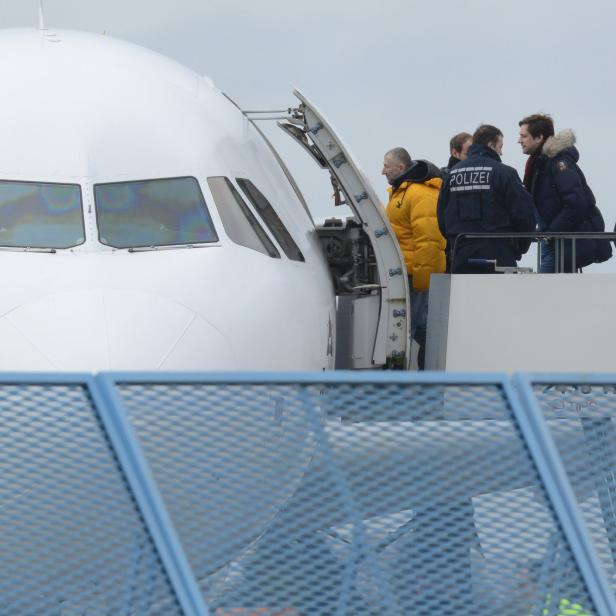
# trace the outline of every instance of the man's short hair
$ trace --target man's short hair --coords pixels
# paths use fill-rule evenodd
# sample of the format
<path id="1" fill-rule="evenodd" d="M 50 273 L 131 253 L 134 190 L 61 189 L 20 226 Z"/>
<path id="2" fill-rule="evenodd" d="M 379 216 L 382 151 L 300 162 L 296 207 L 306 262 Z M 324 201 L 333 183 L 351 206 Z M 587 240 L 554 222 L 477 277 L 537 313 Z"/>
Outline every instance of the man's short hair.
<path id="1" fill-rule="evenodd" d="M 489 146 L 489 144 L 495 144 L 499 137 L 503 137 L 502 131 L 493 125 L 481 124 L 476 130 L 472 136 L 473 144 L 477 144 L 485 146 Z"/>
<path id="2" fill-rule="evenodd" d="M 452 137 L 450 141 L 450 151 L 461 152 L 464 145 L 468 140 L 472 139 L 472 135 L 467 132 L 460 132 Z"/>
<path id="3" fill-rule="evenodd" d="M 528 131 L 534 139 L 542 135 L 546 139 L 555 135 L 553 119 L 549 114 L 532 114 L 519 121 L 519 126 L 526 124 Z"/>
<path id="4" fill-rule="evenodd" d="M 400 147 L 396 147 L 388 151 L 385 156 L 390 156 L 399 163 L 404 165 L 405 169 L 408 169 L 412 163 L 412 159 L 408 151 L 404 148 Z"/>

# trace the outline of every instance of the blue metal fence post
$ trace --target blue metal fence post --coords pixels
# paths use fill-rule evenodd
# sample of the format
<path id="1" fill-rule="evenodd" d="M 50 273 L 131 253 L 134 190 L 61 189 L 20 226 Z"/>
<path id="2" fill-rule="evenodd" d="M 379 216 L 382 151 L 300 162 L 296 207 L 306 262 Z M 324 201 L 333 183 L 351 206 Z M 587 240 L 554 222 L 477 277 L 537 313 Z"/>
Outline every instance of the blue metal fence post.
<path id="1" fill-rule="evenodd" d="M 129 423 L 121 401 L 117 393 L 113 380 L 104 374 L 100 374 L 89 382 L 90 391 L 102 421 L 124 471 L 175 592 L 186 616 L 209 616 L 209 612 L 165 506 L 149 468 L 144 455 Z"/>
<path id="2" fill-rule="evenodd" d="M 519 373 L 513 376 L 512 382 L 515 387 L 508 383 L 504 385 L 514 413 L 539 473 L 542 479 L 547 493 L 587 587 L 590 596 L 600 616 L 613 616 L 616 612 L 616 601 L 613 595 L 606 576 L 593 549 L 590 536 L 585 525 L 571 485 L 554 441 L 532 388 L 532 377 L 526 373 Z"/>

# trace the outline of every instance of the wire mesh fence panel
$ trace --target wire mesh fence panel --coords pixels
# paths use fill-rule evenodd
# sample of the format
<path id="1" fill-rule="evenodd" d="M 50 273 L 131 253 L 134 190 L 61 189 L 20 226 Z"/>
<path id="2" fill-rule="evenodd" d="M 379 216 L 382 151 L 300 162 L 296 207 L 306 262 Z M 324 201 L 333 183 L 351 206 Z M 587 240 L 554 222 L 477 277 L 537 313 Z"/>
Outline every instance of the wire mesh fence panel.
<path id="1" fill-rule="evenodd" d="M 175 595 L 96 411 L 87 386 L 76 384 L 20 384 L 0 383 L 0 616 L 163 615 L 181 614 Z"/>
<path id="2" fill-rule="evenodd" d="M 302 399 L 303 389 L 293 385 L 278 387 L 244 385 L 240 387 L 196 384 L 192 385 L 122 384 L 119 390 L 130 420 L 137 434 L 193 569 L 210 604 L 232 607 L 226 599 L 240 586 L 244 589 L 255 586 L 246 575 L 246 563 L 263 557 L 263 553 L 256 549 L 265 533 L 270 531 L 277 516 L 296 491 L 317 449 L 313 421 L 313 408 L 309 414 Z M 272 595 L 286 597 L 283 582 L 272 579 Z"/>
<path id="3" fill-rule="evenodd" d="M 585 381 L 583 377 L 579 380 L 568 381 L 562 378 L 553 381 L 541 380 L 533 383 L 533 391 L 546 420 L 562 459 L 592 541 L 613 591 L 616 592 L 616 424 L 616 377 L 609 378 L 602 382 L 590 377 Z"/>
<path id="4" fill-rule="evenodd" d="M 428 382 L 303 382 L 185 382 L 149 383 L 117 379 L 120 398 L 138 437 L 189 560 L 213 614 L 313 615 L 411 615 L 476 613 L 518 616 L 556 614 L 566 606 L 595 613 L 572 553 L 548 499 L 501 384 L 467 384 Z"/>

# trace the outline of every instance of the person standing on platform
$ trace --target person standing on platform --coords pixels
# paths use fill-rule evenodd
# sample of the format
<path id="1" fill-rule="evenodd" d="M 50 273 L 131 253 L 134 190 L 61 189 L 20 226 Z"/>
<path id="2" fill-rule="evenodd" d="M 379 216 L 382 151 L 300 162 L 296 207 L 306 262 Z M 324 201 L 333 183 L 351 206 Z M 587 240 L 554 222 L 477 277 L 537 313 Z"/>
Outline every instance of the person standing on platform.
<path id="1" fill-rule="evenodd" d="M 439 231 L 436 215 L 436 206 L 442 181 L 441 172 L 436 166 L 425 160 L 412 160 L 407 150 L 398 146 L 385 154 L 382 173 L 390 184 L 386 213 L 403 253 L 409 279 L 411 311 L 411 337 L 418 345 L 418 368 L 424 370 L 427 327 L 428 293 L 431 273 L 444 273 L 446 267 L 445 254 L 445 240 Z"/>
<path id="2" fill-rule="evenodd" d="M 468 157 L 452 167 L 440 193 L 437 211 L 440 231 L 447 238 L 449 250 L 456 249 L 455 255 L 450 254 L 452 273 L 485 273 L 494 269 L 487 266 L 495 260 L 497 266 L 513 267 L 530 246 L 530 240 L 516 240 L 507 238 L 457 239 L 459 235 L 478 233 L 503 233 L 532 232 L 535 228 L 535 218 L 532 197 L 524 187 L 515 169 L 502 163 L 503 133 L 493 125 L 481 124 L 474 133 L 472 146 L 468 149 Z"/>
<path id="3" fill-rule="evenodd" d="M 444 172 L 449 172 L 455 164 L 466 159 L 469 147 L 472 145 L 472 135 L 466 132 L 462 132 L 453 136 L 450 141 L 450 157 L 447 166 L 441 169 Z"/>
<path id="4" fill-rule="evenodd" d="M 579 156 L 573 131 L 564 130 L 555 135 L 553 119 L 547 114 L 534 114 L 520 120 L 519 140 L 523 153 L 528 155 L 523 182 L 534 198 L 539 231 L 562 232 L 591 231 L 605 231 L 604 219 L 596 206 L 596 201 L 583 173 L 577 164 Z M 608 240 L 585 239 L 576 241 L 575 264 L 570 240 L 564 242 L 564 272 L 575 271 L 592 263 L 606 261 L 612 254 L 611 248 Z M 541 273 L 554 273 L 556 269 L 554 239 L 541 242 Z"/>

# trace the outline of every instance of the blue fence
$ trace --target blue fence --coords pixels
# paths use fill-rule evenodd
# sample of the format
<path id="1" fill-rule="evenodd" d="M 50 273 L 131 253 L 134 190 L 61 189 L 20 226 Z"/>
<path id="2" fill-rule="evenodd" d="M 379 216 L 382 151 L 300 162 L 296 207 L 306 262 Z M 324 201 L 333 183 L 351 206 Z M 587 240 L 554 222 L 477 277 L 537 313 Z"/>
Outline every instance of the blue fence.
<path id="1" fill-rule="evenodd" d="M 521 615 L 616 614 L 614 587 L 616 569 L 616 375 L 470 375 L 338 372 L 311 374 L 194 374 L 0 375 L 0 615 L 200 615 L 235 616 L 487 614 Z"/>

